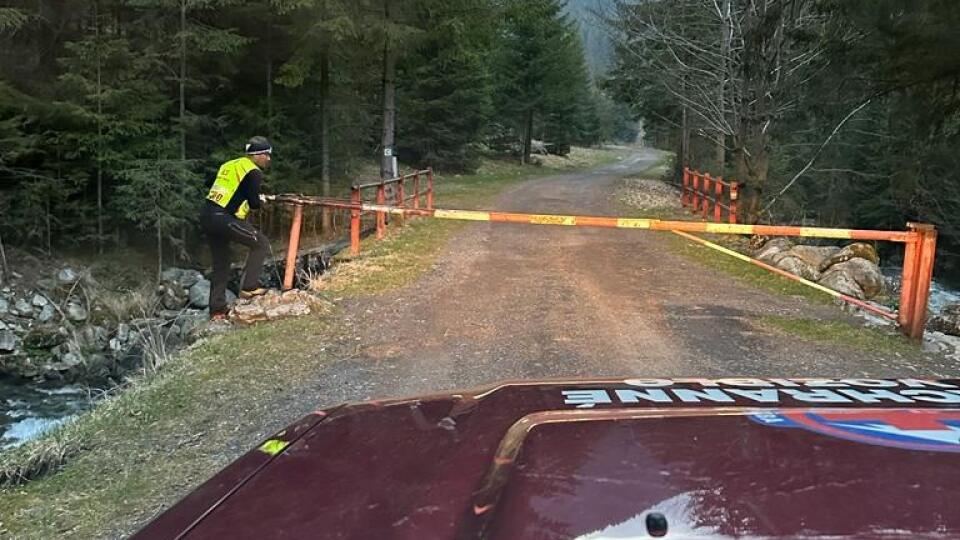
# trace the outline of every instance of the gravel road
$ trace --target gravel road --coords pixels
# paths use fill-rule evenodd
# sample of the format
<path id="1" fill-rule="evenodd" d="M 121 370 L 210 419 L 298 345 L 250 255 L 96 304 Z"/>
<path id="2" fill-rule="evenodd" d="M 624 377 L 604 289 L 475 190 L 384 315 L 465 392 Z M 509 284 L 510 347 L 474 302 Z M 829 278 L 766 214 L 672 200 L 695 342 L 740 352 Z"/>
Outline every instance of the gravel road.
<path id="1" fill-rule="evenodd" d="M 407 288 L 386 295 L 354 301 L 346 305 L 345 326 L 350 330 L 341 343 L 341 356 L 311 384 L 321 405 L 481 386 L 505 380 L 602 376 L 687 377 L 753 376 L 808 377 L 956 376 L 959 371 L 952 361 L 935 354 L 874 353 L 809 341 L 755 324 L 764 315 L 838 319 L 848 317 L 837 308 L 758 290 L 676 254 L 661 232 L 479 223 L 467 227 L 448 244 L 432 271 Z M 591 172 L 556 176 L 525 182 L 503 194 L 495 208 L 505 211 L 615 215 L 614 193 L 624 177 L 652 167 L 661 156 L 656 150 L 641 150 L 629 159 Z"/>

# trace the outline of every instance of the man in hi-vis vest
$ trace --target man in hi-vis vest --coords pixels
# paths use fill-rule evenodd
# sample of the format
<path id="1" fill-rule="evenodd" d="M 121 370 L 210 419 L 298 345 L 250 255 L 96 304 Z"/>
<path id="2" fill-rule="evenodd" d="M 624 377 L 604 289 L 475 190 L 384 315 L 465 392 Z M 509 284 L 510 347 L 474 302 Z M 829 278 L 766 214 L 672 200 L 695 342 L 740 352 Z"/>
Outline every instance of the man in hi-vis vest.
<path id="1" fill-rule="evenodd" d="M 222 165 L 206 198 L 200 221 L 212 250 L 213 266 L 209 303 L 210 317 L 214 320 L 225 320 L 227 312 L 226 288 L 230 272 L 230 243 L 239 243 L 249 248 L 240 294 L 241 299 L 261 295 L 267 291 L 260 286 L 259 278 L 269 247 L 269 240 L 245 220 L 249 211 L 259 209 L 261 205 L 260 187 L 264 177 L 262 170 L 270 167 L 272 148 L 267 138 L 258 136 L 250 139 L 245 148 L 245 156 L 227 162 Z"/>

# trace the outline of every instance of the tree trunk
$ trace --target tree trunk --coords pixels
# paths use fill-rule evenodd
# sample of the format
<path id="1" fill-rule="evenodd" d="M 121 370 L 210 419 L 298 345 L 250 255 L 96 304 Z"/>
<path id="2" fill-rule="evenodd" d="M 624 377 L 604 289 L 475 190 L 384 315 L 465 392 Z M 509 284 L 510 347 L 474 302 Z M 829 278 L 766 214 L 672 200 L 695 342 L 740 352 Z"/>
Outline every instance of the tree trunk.
<path id="1" fill-rule="evenodd" d="M 730 64 L 729 59 L 732 41 L 731 0 L 723 0 L 722 4 L 721 21 L 722 34 L 721 39 L 721 79 L 717 85 L 718 93 L 718 105 L 722 116 L 726 117 L 726 84 L 731 78 L 728 72 Z M 715 150 L 716 174 L 720 176 L 724 176 L 726 163 L 725 133 L 721 130 L 717 132 L 717 138 Z"/>
<path id="2" fill-rule="evenodd" d="M 158 265 L 158 271 L 157 278 L 159 282 L 162 272 L 163 268 L 163 264 L 162 233 L 162 229 L 160 221 L 158 216 L 157 221 L 155 226 L 157 235 L 157 243 Z"/>
<path id="3" fill-rule="evenodd" d="M 386 27 L 390 24 L 390 0 L 384 0 L 384 14 L 385 18 L 383 64 L 383 125 L 381 145 L 384 151 L 381 157 L 381 178 L 385 179 L 392 178 L 396 172 L 393 168 L 393 156 L 387 156 L 387 149 L 395 150 L 396 142 L 395 138 L 396 128 L 396 106 L 395 102 L 396 94 L 396 53 L 392 46 Z"/>
<path id="4" fill-rule="evenodd" d="M 268 10 L 267 31 L 265 52 L 266 56 L 265 66 L 266 88 L 267 116 L 267 136 L 272 139 L 273 136 L 274 113 L 273 110 L 273 53 L 272 49 L 273 43 L 273 17 L 272 10 Z"/>
<path id="5" fill-rule="evenodd" d="M 532 151 L 532 142 L 534 122 L 534 113 L 533 109 L 529 109 L 526 114 L 525 124 L 523 132 L 524 133 L 522 153 L 521 160 L 521 164 L 529 164 Z"/>
<path id="6" fill-rule="evenodd" d="M 4 285 L 3 284 L 9 271 L 2 237 L 2 234 L 0 234 L 0 285 Z"/>
<path id="7" fill-rule="evenodd" d="M 329 197 L 331 189 L 330 180 L 330 167 L 329 114 L 330 82 L 330 60 L 327 47 L 324 47 L 320 57 L 320 102 L 319 107 L 320 113 L 321 149 L 321 171 L 322 193 L 323 197 Z M 321 227 L 323 232 L 329 231 L 331 227 L 331 213 L 327 207 L 323 207 Z"/>
<path id="8" fill-rule="evenodd" d="M 102 55 L 100 37 L 99 2 L 94 2 L 94 23 L 97 48 L 96 55 L 96 70 L 97 86 L 96 90 L 97 110 L 97 178 L 96 182 L 97 198 L 97 235 L 98 253 L 102 255 L 104 251 L 103 206 L 103 112 L 102 85 Z"/>
<path id="9" fill-rule="evenodd" d="M 181 35 L 180 52 L 179 91 L 179 117 L 180 139 L 180 157 L 181 161 L 186 161 L 186 129 L 185 120 L 186 110 L 185 103 L 186 95 L 185 90 L 187 61 L 186 63 L 187 48 L 186 27 L 187 0 L 181 0 L 180 5 L 180 31 Z"/>

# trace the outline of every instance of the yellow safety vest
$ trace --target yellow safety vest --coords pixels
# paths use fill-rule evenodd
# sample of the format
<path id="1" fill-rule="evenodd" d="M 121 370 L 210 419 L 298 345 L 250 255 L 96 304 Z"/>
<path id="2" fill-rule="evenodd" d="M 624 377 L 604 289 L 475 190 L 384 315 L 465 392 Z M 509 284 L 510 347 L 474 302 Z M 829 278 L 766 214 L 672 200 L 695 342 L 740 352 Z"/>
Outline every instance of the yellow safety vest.
<path id="1" fill-rule="evenodd" d="M 225 162 L 220 168 L 216 178 L 206 198 L 222 207 L 226 208 L 246 174 L 253 170 L 259 170 L 256 164 L 247 156 Z M 249 211 L 249 203 L 245 200 L 239 207 L 235 214 L 238 219 L 245 219 Z"/>

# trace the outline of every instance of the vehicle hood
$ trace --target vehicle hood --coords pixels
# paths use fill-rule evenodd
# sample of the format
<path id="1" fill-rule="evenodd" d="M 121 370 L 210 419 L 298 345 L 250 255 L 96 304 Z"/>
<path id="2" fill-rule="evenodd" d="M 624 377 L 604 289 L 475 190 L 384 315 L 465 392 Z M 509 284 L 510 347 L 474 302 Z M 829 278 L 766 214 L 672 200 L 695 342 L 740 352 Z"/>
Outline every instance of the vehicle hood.
<path id="1" fill-rule="evenodd" d="M 960 513 L 954 511 L 960 488 L 960 381 L 829 379 L 636 379 L 628 380 L 551 381 L 505 384 L 486 390 L 344 406 L 312 413 L 259 445 L 198 488 L 138 533 L 137 538 L 544 538 L 621 539 L 649 537 L 644 520 L 652 513 L 661 513 L 668 523 L 668 538 L 885 537 L 954 537 L 960 535 Z"/>

